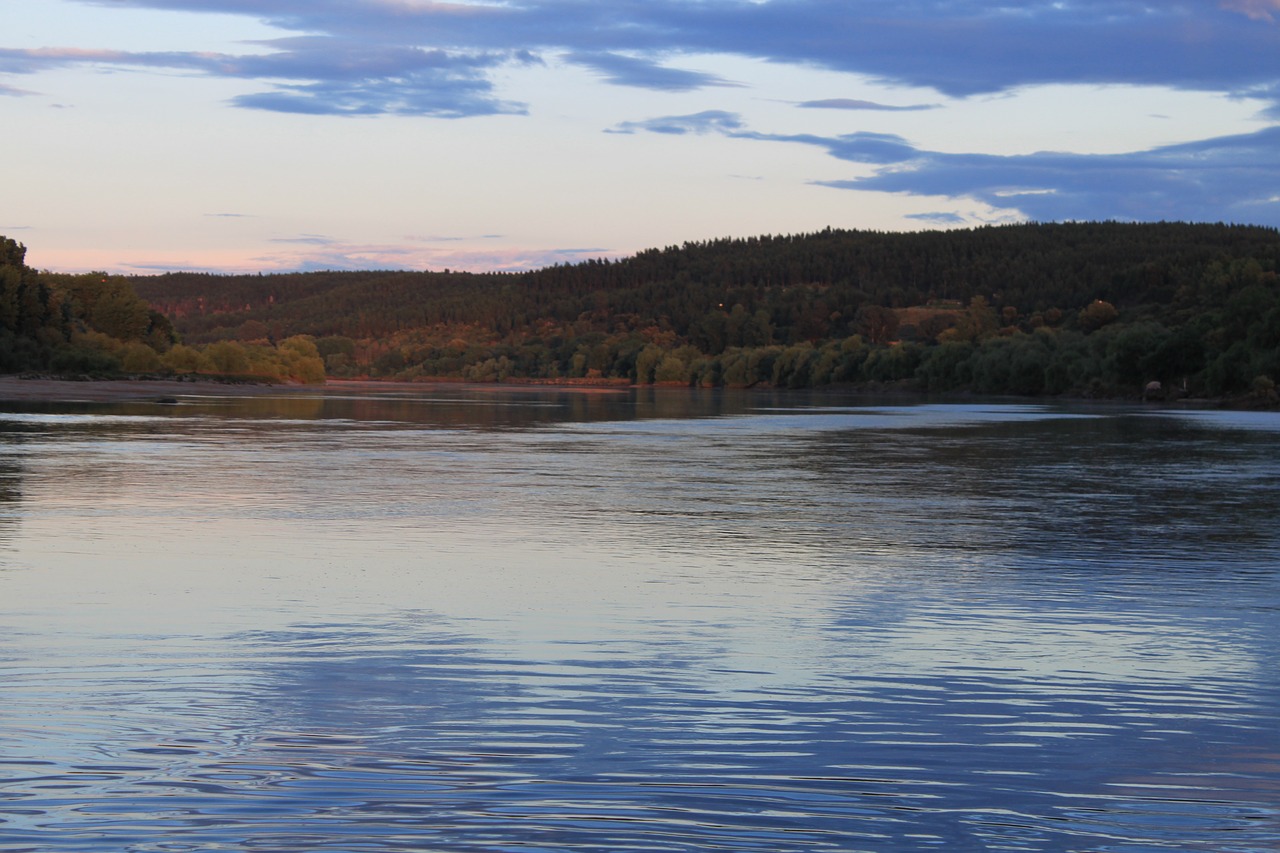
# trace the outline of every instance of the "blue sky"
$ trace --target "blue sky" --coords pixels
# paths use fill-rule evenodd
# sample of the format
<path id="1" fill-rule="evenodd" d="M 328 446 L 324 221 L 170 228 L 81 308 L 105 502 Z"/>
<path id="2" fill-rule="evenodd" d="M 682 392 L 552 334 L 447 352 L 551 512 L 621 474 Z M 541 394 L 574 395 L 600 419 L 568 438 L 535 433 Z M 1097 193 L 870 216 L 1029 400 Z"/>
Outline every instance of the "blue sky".
<path id="1" fill-rule="evenodd" d="M 1157 4 L 1092 0 L 1003 4 L 965 0 L 467 0 L 0 0 L 0 105 L 6 130 L 0 232 L 29 245 L 28 263 L 50 269 L 269 271 L 336 268 L 519 269 L 714 237 L 811 231 L 826 227 L 898 230 L 1079 219 L 1228 221 L 1280 225 L 1280 0 L 1170 0 Z"/>

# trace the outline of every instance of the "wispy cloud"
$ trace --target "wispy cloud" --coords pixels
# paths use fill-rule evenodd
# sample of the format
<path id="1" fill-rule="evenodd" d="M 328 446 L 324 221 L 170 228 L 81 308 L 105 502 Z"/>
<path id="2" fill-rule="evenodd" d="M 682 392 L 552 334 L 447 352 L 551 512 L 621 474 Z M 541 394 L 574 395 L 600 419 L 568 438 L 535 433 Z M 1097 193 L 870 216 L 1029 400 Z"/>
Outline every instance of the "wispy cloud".
<path id="1" fill-rule="evenodd" d="M 975 153 L 946 153 L 917 148 L 899 135 L 865 132 L 829 137 L 811 134 L 779 134 L 751 131 L 736 113 L 713 112 L 657 118 L 621 125 L 620 132 L 646 131 L 659 133 L 716 132 L 735 139 L 820 147 L 835 159 L 875 167 L 871 176 L 815 182 L 833 188 L 923 196 L 969 198 L 1037 220 L 1168 219 L 1240 221 L 1280 226 L 1280 163 L 1273 154 L 1280 149 L 1280 125 L 1255 132 L 1119 154 L 1083 154 L 1044 152 L 1022 155 L 994 155 Z"/>
<path id="2" fill-rule="evenodd" d="M 499 234 L 484 234 L 480 235 L 409 235 L 403 238 L 411 242 L 422 243 L 438 243 L 465 242 L 477 240 L 489 240 L 502 239 L 503 235 Z"/>
<path id="3" fill-rule="evenodd" d="M 172 272 L 204 273 L 219 274 L 238 272 L 249 272 L 249 270 L 229 270 L 224 267 L 215 265 L 207 265 L 200 262 L 178 260 L 180 261 L 147 261 L 123 262 L 112 265 L 111 272 L 119 272 L 124 274 L 149 275 Z"/>
<path id="4" fill-rule="evenodd" d="M 1118 219 L 1125 220 L 1219 220 L 1280 226 L 1280 204 L 1276 196 L 1280 183 L 1280 163 L 1273 155 L 1280 147 L 1280 126 L 1251 133 L 1118 154 L 1079 154 L 1048 152 L 1011 156 L 944 153 L 903 147 L 893 160 L 877 159 L 837 139 L 824 146 L 837 158 L 880 166 L 872 176 L 822 183 L 827 186 L 857 190 L 976 199 L 998 208 L 1015 209 L 1027 218 L 1045 221 Z"/>
<path id="5" fill-rule="evenodd" d="M 340 242 L 324 235 L 308 234 L 289 237 L 282 237 L 272 238 L 269 242 L 284 244 L 292 244 L 318 246 L 326 246 L 335 245 Z"/>
<path id="6" fill-rule="evenodd" d="M 269 55 L 217 60 L 211 67 L 226 76 L 295 81 L 278 83 L 275 91 L 243 95 L 233 100 L 237 106 L 303 114 L 354 115 L 396 114 L 453 118 L 500 113 L 523 113 L 524 105 L 501 100 L 493 94 L 494 86 L 484 73 L 499 65 L 528 61 L 525 57 L 514 53 L 455 52 L 411 46 L 381 45 L 372 50 L 370 44 L 332 36 L 282 39 L 268 43 L 278 51 Z"/>
<path id="7" fill-rule="evenodd" d="M 590 258 L 620 254 L 601 248 L 563 248 L 537 249 L 510 247 L 488 249 L 466 248 L 448 249 L 418 245 L 372 244 L 351 242 L 309 235 L 298 238 L 281 239 L 274 242 L 296 247 L 253 258 L 253 270 L 268 272 L 374 269 L 403 270 L 522 271 L 544 268 L 560 263 L 572 263 Z"/>
<path id="8" fill-rule="evenodd" d="M 665 91 L 688 91 L 707 87 L 740 85 L 713 74 L 667 67 L 648 59 L 611 53 L 572 52 L 564 57 L 566 61 L 588 67 L 602 74 L 609 83 Z"/>
<path id="9" fill-rule="evenodd" d="M 938 105 L 933 104 L 894 106 L 865 100 L 845 98 L 833 98 L 800 102 L 795 105 L 802 108 L 813 109 L 857 110 L 898 112 L 919 111 L 937 109 Z"/>
<path id="10" fill-rule="evenodd" d="M 963 225 L 969 222 L 968 218 L 960 214 L 952 212 L 926 212 L 928 213 L 907 214 L 905 218 L 934 225 Z"/>
<path id="11" fill-rule="evenodd" d="M 479 115 L 524 112 L 524 105 L 502 100 L 493 94 L 494 86 L 484 73 L 498 66 L 531 61 L 524 53 L 463 53 L 414 47 L 376 46 L 334 37 L 300 37 L 269 41 L 276 53 L 239 56 L 209 53 L 163 52 L 134 52 L 75 49 L 0 49 L 0 72 L 21 73 L 79 65 L 110 66 L 192 71 L 218 77 L 273 81 L 274 90 L 235 97 L 232 103 L 238 107 L 318 115 L 367 115 L 390 114 L 454 118 Z"/>
<path id="12" fill-rule="evenodd" d="M 1225 0 L 1221 5 L 1225 8 L 1242 13 L 1255 20 L 1271 22 L 1280 18 L 1280 0 Z"/>
<path id="13" fill-rule="evenodd" d="M 605 132 L 631 134 L 641 131 L 670 135 L 701 134 L 713 132 L 721 132 L 734 133 L 744 126 L 739 114 L 717 110 L 709 110 L 694 114 L 656 118 L 640 121 L 622 122 Z"/>

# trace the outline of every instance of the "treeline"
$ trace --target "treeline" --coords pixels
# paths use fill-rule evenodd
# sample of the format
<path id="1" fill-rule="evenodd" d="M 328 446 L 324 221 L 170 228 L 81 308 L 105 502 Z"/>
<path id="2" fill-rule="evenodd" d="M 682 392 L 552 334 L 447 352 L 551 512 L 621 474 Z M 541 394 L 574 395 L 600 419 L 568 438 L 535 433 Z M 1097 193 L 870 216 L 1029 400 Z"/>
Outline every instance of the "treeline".
<path id="1" fill-rule="evenodd" d="M 26 247 L 9 238 L 0 237 L 0 373 L 32 373 L 102 377 L 125 375 L 159 376 L 196 373 L 259 380 L 324 381 L 323 364 L 311 338 L 300 336 L 276 346 L 248 345 L 225 341 L 194 348 L 181 344 L 170 320 L 138 296 L 129 280 L 99 272 L 77 275 L 38 272 L 25 264 Z"/>
<path id="2" fill-rule="evenodd" d="M 9 238 L 0 237 L 0 372 L 45 371 L 59 373 L 93 373 L 119 369 L 123 363 L 150 363 L 175 340 L 174 330 L 166 317 L 139 298 L 127 282 L 98 274 L 86 276 L 57 276 L 38 273 L 25 264 L 26 247 Z"/>
<path id="3" fill-rule="evenodd" d="M 893 233 L 829 230 L 813 234 L 716 240 L 650 250 L 620 261 L 595 260 L 519 274 L 344 272 L 228 277 L 187 273 L 130 279 L 140 296 L 169 316 L 188 343 L 269 343 L 302 334 L 312 336 L 329 375 L 399 378 L 452 377 L 481 381 L 527 378 L 713 385 L 809 386 L 830 383 L 890 383 L 922 389 L 1029 394 L 1138 394 L 1157 381 L 1163 394 L 1269 395 L 1280 372 L 1276 347 L 1280 339 L 1280 233 L 1271 228 L 1210 224 L 1069 223 L 1016 225 L 941 232 Z"/>

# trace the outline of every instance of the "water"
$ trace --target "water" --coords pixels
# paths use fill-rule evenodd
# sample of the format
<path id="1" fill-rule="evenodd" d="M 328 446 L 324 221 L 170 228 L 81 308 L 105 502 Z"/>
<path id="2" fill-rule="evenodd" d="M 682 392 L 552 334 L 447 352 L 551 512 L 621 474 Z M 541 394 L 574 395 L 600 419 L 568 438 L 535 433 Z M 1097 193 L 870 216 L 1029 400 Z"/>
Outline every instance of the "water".
<path id="1" fill-rule="evenodd" d="M 1280 849 L 1280 524 L 1280 415 L 1011 404 L 919 405 L 826 396 L 666 392 L 481 391 L 460 388 L 406 393 L 292 392 L 265 398 L 184 397 L 178 405 L 7 405 L 0 414 L 0 851 L 1110 851 L 1274 851 Z"/>

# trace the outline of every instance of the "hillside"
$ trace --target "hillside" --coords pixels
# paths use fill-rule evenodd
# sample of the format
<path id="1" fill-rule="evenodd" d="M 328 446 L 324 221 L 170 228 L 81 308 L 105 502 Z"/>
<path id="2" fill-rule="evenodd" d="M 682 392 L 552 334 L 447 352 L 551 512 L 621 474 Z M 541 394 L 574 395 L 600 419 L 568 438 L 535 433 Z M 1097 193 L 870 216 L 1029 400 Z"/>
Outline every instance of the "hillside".
<path id="1" fill-rule="evenodd" d="M 1270 228 L 1205 224 L 1074 223 L 1014 225 L 942 232 L 892 233 L 828 230 L 814 234 L 717 240 L 647 251 L 619 261 L 599 260 L 520 274 L 353 272 L 233 276 L 182 273 L 129 279 L 140 296 L 169 317 L 187 342 L 280 340 L 297 334 L 314 336 L 331 374 L 396 377 L 453 376 L 477 380 L 518 377 L 607 379 L 713 385 L 864 383 L 904 383 L 931 390 L 967 389 L 1019 393 L 1137 393 L 1153 380 L 1187 393 L 1267 395 L 1268 383 L 1280 378 L 1280 287 L 1280 232 Z"/>

